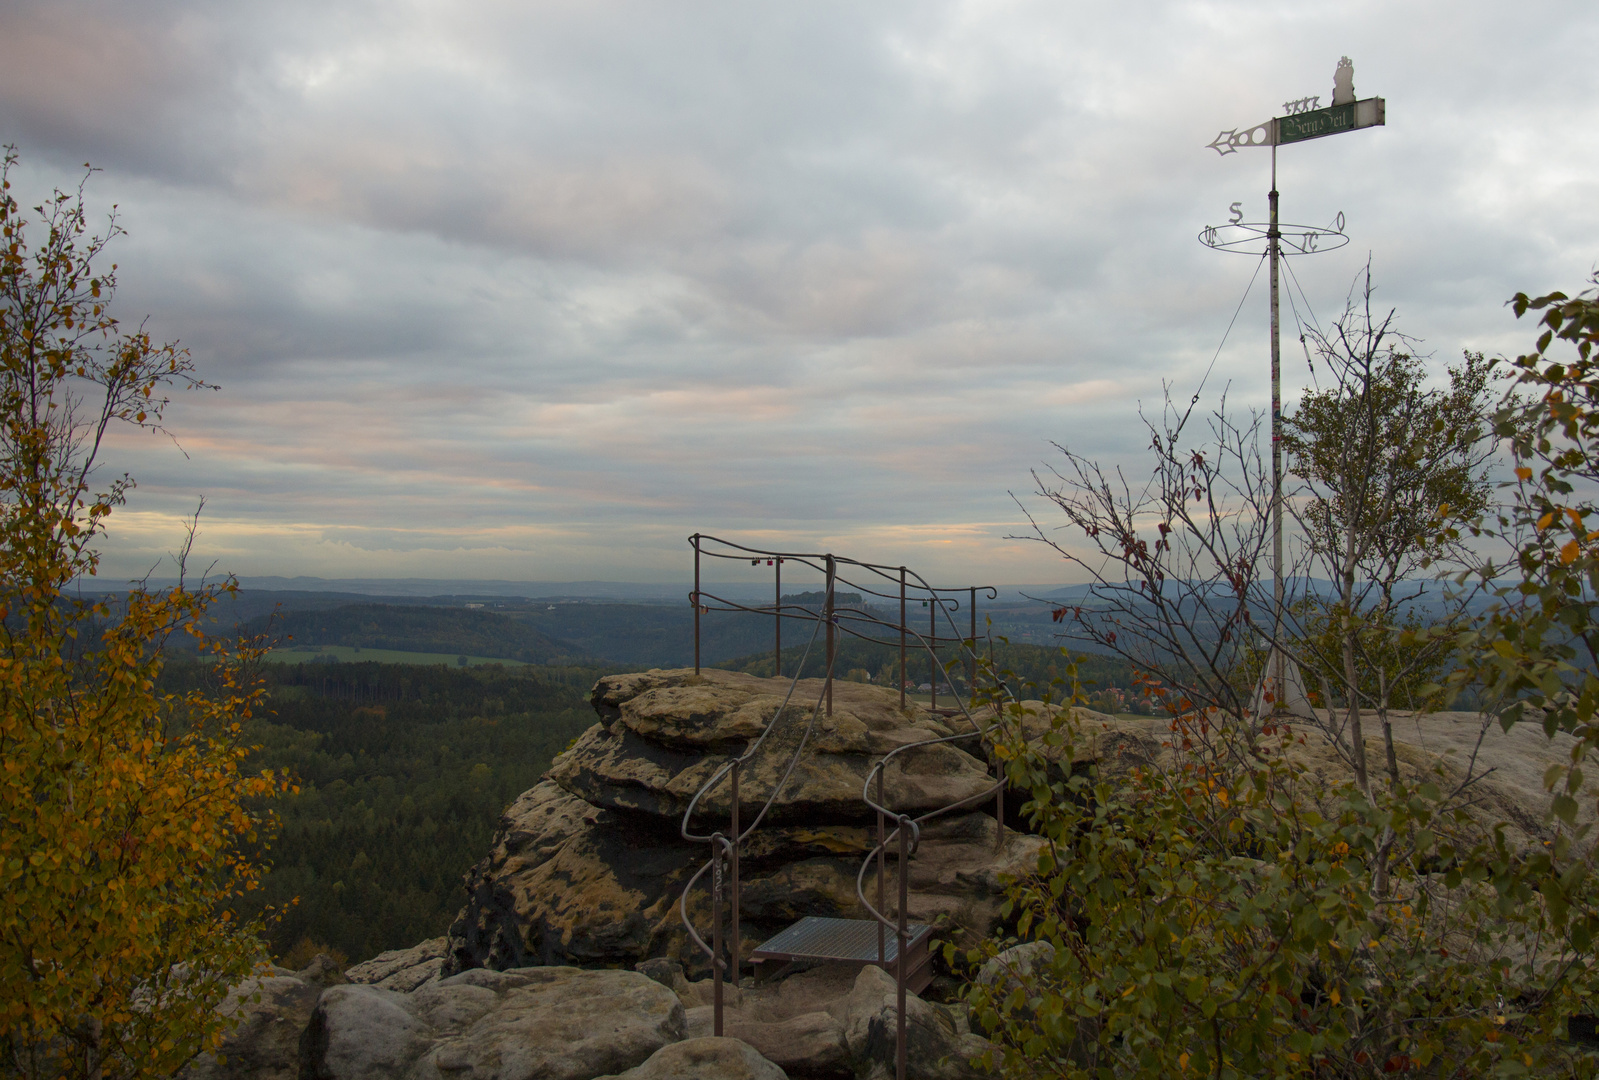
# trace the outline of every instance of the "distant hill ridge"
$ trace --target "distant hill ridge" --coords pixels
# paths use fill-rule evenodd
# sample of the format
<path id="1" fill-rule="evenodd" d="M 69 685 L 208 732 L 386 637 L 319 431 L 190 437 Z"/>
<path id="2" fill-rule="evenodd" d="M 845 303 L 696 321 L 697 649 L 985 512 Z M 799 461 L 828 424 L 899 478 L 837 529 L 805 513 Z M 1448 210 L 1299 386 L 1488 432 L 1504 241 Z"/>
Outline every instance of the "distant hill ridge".
<path id="1" fill-rule="evenodd" d="M 579 647 L 544 634 L 525 623 L 495 612 L 476 608 L 449 608 L 368 603 L 318 610 L 289 610 L 250 619 L 242 628 L 249 634 L 264 634 L 297 645 L 337 645 L 412 652 L 457 653 L 542 664 L 568 663 L 589 658 Z"/>

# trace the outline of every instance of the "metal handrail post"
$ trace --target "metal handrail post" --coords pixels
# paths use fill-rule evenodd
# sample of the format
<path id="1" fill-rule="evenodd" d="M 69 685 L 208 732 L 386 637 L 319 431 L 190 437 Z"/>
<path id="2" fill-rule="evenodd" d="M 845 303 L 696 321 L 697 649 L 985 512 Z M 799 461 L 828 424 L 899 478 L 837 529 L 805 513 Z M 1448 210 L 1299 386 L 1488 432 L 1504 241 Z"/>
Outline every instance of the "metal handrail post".
<path id="1" fill-rule="evenodd" d="M 713 1035 L 722 1037 L 724 1004 L 723 992 L 722 916 L 723 864 L 722 837 L 718 834 L 713 839 L 712 909 L 713 925 L 712 957 L 713 977 Z"/>
<path id="2" fill-rule="evenodd" d="M 886 830 L 884 813 L 880 808 L 877 813 L 877 909 L 880 913 L 885 907 L 886 857 Z M 886 961 L 886 928 L 878 918 L 878 961 L 880 966 Z M 886 805 L 884 797 L 884 770 L 879 766 L 877 777 L 877 802 L 879 807 Z"/>
<path id="3" fill-rule="evenodd" d="M 738 987 L 741 971 L 740 894 L 740 817 L 739 762 L 735 757 L 730 772 L 732 800 L 731 827 L 732 842 L 730 849 L 731 891 L 730 906 L 731 912 L 730 935 L 730 971 L 734 987 Z"/>
<path id="4" fill-rule="evenodd" d="M 696 533 L 691 539 L 694 549 L 694 588 L 692 599 L 694 614 L 694 660 L 695 676 L 700 675 L 701 667 L 701 602 L 700 598 L 701 576 L 700 534 Z"/>
<path id="5" fill-rule="evenodd" d="M 899 842 L 899 900 L 898 923 L 897 994 L 896 1080 L 906 1080 L 907 1058 L 906 984 L 907 975 L 908 933 L 907 907 L 908 903 L 908 838 L 910 819 L 901 814 L 898 822 Z"/>
<path id="6" fill-rule="evenodd" d="M 836 645 L 835 638 L 834 613 L 835 599 L 834 594 L 836 567 L 834 556 L 829 553 L 826 557 L 826 587 L 824 609 L 824 617 L 826 621 L 826 653 L 827 669 L 825 675 L 826 715 L 831 717 L 833 710 L 833 671 Z"/>
<path id="7" fill-rule="evenodd" d="M 939 669 L 936 650 L 937 646 L 937 615 L 941 609 L 941 602 L 936 592 L 933 592 L 929 601 L 930 620 L 929 624 L 930 628 L 928 640 L 930 672 L 930 711 L 937 709 L 937 692 Z"/>
<path id="8" fill-rule="evenodd" d="M 976 600 L 977 590 L 975 586 L 970 588 L 970 630 L 972 644 L 967 664 L 968 672 L 968 692 L 971 703 L 976 704 L 976 653 L 977 633 Z"/>
<path id="9" fill-rule="evenodd" d="M 900 618 L 899 622 L 900 642 L 899 670 L 900 698 L 899 704 L 902 711 L 906 708 L 907 646 L 906 574 L 907 568 L 902 565 L 899 569 L 900 575 Z"/>
<path id="10" fill-rule="evenodd" d="M 782 596 L 781 581 L 781 573 L 782 557 L 774 558 L 775 572 L 774 603 L 775 619 L 774 670 L 774 678 L 782 678 L 781 646 L 781 600 Z"/>

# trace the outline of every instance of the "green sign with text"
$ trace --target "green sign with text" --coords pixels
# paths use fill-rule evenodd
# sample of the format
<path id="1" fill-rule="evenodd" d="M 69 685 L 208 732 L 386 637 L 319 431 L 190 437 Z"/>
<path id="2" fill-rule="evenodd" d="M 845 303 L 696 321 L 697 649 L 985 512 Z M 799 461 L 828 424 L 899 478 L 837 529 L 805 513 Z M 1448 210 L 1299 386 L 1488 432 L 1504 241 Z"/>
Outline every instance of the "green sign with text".
<path id="1" fill-rule="evenodd" d="M 1380 98 L 1371 98 L 1276 118 L 1276 145 L 1298 142 L 1385 123 L 1384 101 Z"/>

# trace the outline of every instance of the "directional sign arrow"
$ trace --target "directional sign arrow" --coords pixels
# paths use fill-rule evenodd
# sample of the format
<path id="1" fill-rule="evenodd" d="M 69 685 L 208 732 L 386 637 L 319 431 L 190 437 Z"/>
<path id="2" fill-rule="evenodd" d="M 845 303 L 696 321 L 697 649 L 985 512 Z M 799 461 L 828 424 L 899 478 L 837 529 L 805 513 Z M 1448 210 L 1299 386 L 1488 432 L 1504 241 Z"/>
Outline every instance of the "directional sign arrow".
<path id="1" fill-rule="evenodd" d="M 1207 145 L 1222 155 L 1235 152 L 1239 147 L 1264 146 L 1274 145 L 1274 122 L 1270 120 L 1247 129 L 1231 129 L 1220 132 L 1214 141 Z"/>
<path id="2" fill-rule="evenodd" d="M 1223 131 L 1208 146 L 1222 155 L 1230 154 L 1242 147 L 1266 147 L 1293 143 L 1373 126 L 1385 126 L 1385 100 L 1380 96 L 1275 118 L 1247 129 L 1231 129 Z"/>

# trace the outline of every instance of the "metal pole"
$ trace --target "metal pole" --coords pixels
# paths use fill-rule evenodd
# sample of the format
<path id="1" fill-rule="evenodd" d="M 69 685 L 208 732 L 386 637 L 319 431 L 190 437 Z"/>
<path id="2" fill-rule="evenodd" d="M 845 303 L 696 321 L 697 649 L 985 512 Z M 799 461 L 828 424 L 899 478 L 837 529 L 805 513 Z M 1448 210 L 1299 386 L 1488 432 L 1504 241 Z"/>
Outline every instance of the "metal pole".
<path id="1" fill-rule="evenodd" d="M 827 668 L 825 676 L 826 715 L 830 717 L 833 712 L 833 668 L 835 656 L 835 639 L 833 619 L 834 605 L 834 590 L 836 567 L 834 558 L 830 553 L 826 558 L 826 587 L 824 607 L 824 616 L 826 620 L 826 652 Z"/>
<path id="2" fill-rule="evenodd" d="M 940 609 L 940 601 L 936 592 L 932 592 L 929 602 L 930 619 L 929 648 L 930 678 L 930 710 L 936 710 L 936 705 L 939 670 L 936 652 L 937 636 L 937 615 Z"/>
<path id="3" fill-rule="evenodd" d="M 782 558 L 775 558 L 775 599 L 774 603 L 776 614 L 774 657 L 774 677 L 782 678 L 781 643 L 781 600 L 782 596 L 781 583 L 781 570 Z"/>
<path id="4" fill-rule="evenodd" d="M 713 931 L 712 954 L 713 976 L 713 1034 L 720 1038 L 723 1033 L 723 981 L 722 926 L 723 854 L 721 845 L 722 837 L 718 834 L 712 838 L 713 858 L 712 899 Z"/>
<path id="5" fill-rule="evenodd" d="M 732 843 L 730 851 L 731 881 L 730 969 L 734 987 L 738 987 L 741 970 L 740 897 L 740 814 L 739 765 L 735 758 L 730 770 L 732 799 L 731 826 Z"/>
<path id="6" fill-rule="evenodd" d="M 701 575 L 700 534 L 696 533 L 692 538 L 695 556 L 693 604 L 694 614 L 694 660 L 695 676 L 700 675 L 701 663 L 701 606 L 700 597 Z"/>
<path id="7" fill-rule="evenodd" d="M 906 706 L 906 695 L 905 686 L 907 675 L 907 624 L 906 597 L 906 568 L 902 566 L 900 570 L 900 584 L 901 588 L 900 605 L 900 636 L 899 681 L 900 686 L 899 703 L 902 712 Z"/>
<path id="8" fill-rule="evenodd" d="M 1274 597 L 1271 686 L 1273 697 L 1272 712 L 1279 711 L 1284 702 L 1286 686 L 1283 655 L 1280 648 L 1283 606 L 1285 587 L 1283 575 L 1282 460 L 1282 426 L 1280 358 L 1279 266 L 1280 256 L 1279 199 L 1276 183 L 1276 145 L 1272 149 L 1272 186 L 1269 196 L 1270 218 L 1268 232 L 1270 271 L 1271 391 L 1272 508 Z"/>
<path id="9" fill-rule="evenodd" d="M 899 842 L 899 892 L 897 968 L 897 1013 L 896 1080 L 906 1080 L 907 1056 L 906 986 L 907 973 L 906 969 L 908 932 L 907 916 L 908 862 L 908 819 L 902 815 L 898 820 Z"/>
<path id="10" fill-rule="evenodd" d="M 885 905 L 886 859 L 886 829 L 884 812 L 879 808 L 877 815 L 877 908 L 879 915 L 883 913 Z M 886 928 L 880 918 L 878 924 L 878 961 L 881 966 L 886 959 Z M 884 775 L 885 769 L 880 767 L 877 776 L 877 803 L 880 808 L 884 805 Z"/>
<path id="11" fill-rule="evenodd" d="M 975 704 L 976 674 L 976 655 L 975 651 L 977 640 L 976 599 L 977 588 L 972 587 L 970 591 L 970 620 L 971 646 L 967 665 L 968 671 L 968 691 L 970 700 Z"/>

